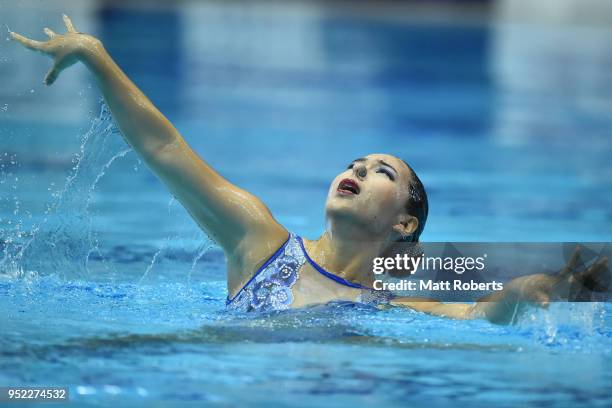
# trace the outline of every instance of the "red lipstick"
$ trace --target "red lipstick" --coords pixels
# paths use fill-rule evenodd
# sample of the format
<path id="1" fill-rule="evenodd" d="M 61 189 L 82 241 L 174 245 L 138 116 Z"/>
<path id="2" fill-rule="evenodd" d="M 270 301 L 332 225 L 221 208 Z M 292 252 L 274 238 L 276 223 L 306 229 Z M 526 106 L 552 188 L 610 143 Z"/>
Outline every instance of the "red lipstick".
<path id="1" fill-rule="evenodd" d="M 360 189 L 358 184 L 354 180 L 347 178 L 340 181 L 340 182 L 337 189 L 338 192 L 343 195 L 357 195 L 360 193 Z"/>

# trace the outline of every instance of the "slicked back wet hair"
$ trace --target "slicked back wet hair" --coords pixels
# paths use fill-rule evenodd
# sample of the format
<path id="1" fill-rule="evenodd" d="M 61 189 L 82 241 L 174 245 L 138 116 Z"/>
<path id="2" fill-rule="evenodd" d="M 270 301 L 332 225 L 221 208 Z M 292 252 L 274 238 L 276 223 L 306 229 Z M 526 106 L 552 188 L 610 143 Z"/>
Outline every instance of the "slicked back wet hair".
<path id="1" fill-rule="evenodd" d="M 411 175 L 411 179 L 409 185 L 409 198 L 406 204 L 406 210 L 408 214 L 417 218 L 418 222 L 418 226 L 414 233 L 404 238 L 399 240 L 399 242 L 418 242 L 421 234 L 424 229 L 428 215 L 428 199 L 426 191 L 421 181 L 415 172 L 409 164 L 402 160 L 406 165 L 410 171 Z"/>

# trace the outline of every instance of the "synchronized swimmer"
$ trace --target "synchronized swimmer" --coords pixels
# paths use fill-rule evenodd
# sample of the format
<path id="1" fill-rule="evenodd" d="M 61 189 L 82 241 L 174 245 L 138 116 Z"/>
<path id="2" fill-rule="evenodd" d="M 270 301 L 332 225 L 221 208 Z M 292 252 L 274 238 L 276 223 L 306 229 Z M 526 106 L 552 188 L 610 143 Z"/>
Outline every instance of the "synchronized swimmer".
<path id="1" fill-rule="evenodd" d="M 46 41 L 34 41 L 11 31 L 11 37 L 26 47 L 52 57 L 53 65 L 43 82 L 51 86 L 63 70 L 81 61 L 94 76 L 113 117 L 126 141 L 162 181 L 203 230 L 222 247 L 227 258 L 228 308 L 246 311 L 264 311 L 297 308 L 339 300 L 368 303 L 379 306 L 393 305 L 457 319 L 484 318 L 499 324 L 512 323 L 520 310 L 529 305 L 547 306 L 550 301 L 568 298 L 570 292 L 590 281 L 597 281 L 606 269 L 607 259 L 603 258 L 581 271 L 576 270 L 580 252 L 575 252 L 566 267 L 555 275 L 536 274 L 520 277 L 506 283 L 503 289 L 472 303 L 443 303 L 428 299 L 395 296 L 392 292 L 374 289 L 373 260 L 379 257 L 393 257 L 418 241 L 427 221 L 428 203 L 426 191 L 415 171 L 403 160 L 388 154 L 371 154 L 354 160 L 332 181 L 325 206 L 326 229 L 318 239 L 307 240 L 289 231 L 276 220 L 261 200 L 225 179 L 195 153 L 178 131 L 116 64 L 97 38 L 77 31 L 70 19 L 64 15 L 66 34 L 58 34 L 45 27 Z"/>

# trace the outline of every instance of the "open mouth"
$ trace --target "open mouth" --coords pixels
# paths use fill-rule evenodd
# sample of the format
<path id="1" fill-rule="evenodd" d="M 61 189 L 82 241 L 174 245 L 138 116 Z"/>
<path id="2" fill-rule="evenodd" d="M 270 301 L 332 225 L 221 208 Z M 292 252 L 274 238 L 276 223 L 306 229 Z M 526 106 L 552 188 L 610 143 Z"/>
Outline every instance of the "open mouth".
<path id="1" fill-rule="evenodd" d="M 344 195 L 355 195 L 359 194 L 360 190 L 360 189 L 357 183 L 351 179 L 346 178 L 348 179 L 343 179 L 339 184 L 337 190 L 340 193 Z"/>

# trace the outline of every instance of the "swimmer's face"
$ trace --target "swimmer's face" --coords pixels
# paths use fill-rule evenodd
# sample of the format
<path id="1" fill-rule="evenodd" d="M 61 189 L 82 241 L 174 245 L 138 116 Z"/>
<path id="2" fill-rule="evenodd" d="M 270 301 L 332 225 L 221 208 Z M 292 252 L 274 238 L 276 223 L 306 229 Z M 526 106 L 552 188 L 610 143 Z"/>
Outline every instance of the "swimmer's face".
<path id="1" fill-rule="evenodd" d="M 402 234 L 409 235 L 415 230 L 418 223 L 415 218 L 408 215 L 405 208 L 409 197 L 409 184 L 411 180 L 411 172 L 403 161 L 391 155 L 383 154 L 371 154 L 362 158 L 358 158 L 347 164 L 347 169 L 334 179 L 329 189 L 326 207 L 326 215 L 329 220 L 353 227 L 377 239 L 384 237 L 390 237 L 394 240 L 400 238 Z"/>

